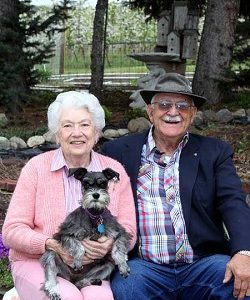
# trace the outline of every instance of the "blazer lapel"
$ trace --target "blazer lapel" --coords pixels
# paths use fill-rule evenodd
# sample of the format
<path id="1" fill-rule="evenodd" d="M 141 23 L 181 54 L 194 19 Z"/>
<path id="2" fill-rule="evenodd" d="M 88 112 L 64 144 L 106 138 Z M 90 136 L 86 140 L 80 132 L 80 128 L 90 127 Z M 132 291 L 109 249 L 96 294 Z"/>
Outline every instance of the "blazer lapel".
<path id="1" fill-rule="evenodd" d="M 136 194 L 137 196 L 136 190 L 137 186 L 136 185 L 138 175 L 140 166 L 141 164 L 141 154 L 143 145 L 147 139 L 148 131 L 137 135 L 131 136 L 132 142 L 131 140 L 127 143 L 126 143 L 124 149 L 123 147 L 122 160 L 123 164 L 130 178 L 135 198 L 136 200 Z"/>
<path id="2" fill-rule="evenodd" d="M 199 162 L 199 144 L 195 138 L 190 134 L 189 136 L 189 140 L 185 147 L 183 148 L 180 159 L 180 164 L 179 168 L 180 172 L 179 176 L 180 184 L 180 196 L 184 217 L 186 224 L 187 228 L 189 227 L 190 219 L 191 200 L 193 187 L 194 185 L 198 170 Z"/>

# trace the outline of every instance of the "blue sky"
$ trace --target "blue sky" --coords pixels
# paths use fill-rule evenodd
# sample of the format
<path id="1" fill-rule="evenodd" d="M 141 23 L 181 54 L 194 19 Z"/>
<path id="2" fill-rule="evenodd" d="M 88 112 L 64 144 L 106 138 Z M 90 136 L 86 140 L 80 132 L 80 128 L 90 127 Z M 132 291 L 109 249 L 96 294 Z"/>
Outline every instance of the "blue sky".
<path id="1" fill-rule="evenodd" d="M 54 0 L 32 0 L 31 3 L 35 5 L 49 5 L 53 4 Z M 93 6 L 97 5 L 96 4 L 96 1 L 98 0 L 87 0 L 87 3 Z"/>

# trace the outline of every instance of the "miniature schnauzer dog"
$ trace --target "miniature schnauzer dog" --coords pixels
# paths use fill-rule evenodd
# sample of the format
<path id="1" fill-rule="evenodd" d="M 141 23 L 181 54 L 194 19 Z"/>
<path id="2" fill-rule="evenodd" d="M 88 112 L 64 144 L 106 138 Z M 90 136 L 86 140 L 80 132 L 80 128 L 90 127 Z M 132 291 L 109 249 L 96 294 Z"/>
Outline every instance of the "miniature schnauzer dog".
<path id="1" fill-rule="evenodd" d="M 81 201 L 81 206 L 69 214 L 65 220 L 60 226 L 58 232 L 54 234 L 53 238 L 57 240 L 61 245 L 73 258 L 73 266 L 66 265 L 58 254 L 51 250 L 46 250 L 42 256 L 41 261 L 45 271 L 45 281 L 42 288 L 50 299 L 55 300 L 61 300 L 57 282 L 57 275 L 63 277 L 76 285 L 79 289 L 92 284 L 97 285 L 101 285 L 103 280 L 109 279 L 111 273 L 114 269 L 116 264 L 120 272 L 123 277 L 127 277 L 130 271 L 127 262 L 127 255 L 132 236 L 121 226 L 107 208 L 110 200 L 107 189 L 109 180 L 119 180 L 119 174 L 110 168 L 106 168 L 101 172 L 89 172 L 84 168 L 70 169 L 69 176 L 74 175 L 75 178 L 81 181 L 82 186 L 83 198 Z M 85 251 L 81 241 L 87 238 L 92 240 L 96 240 L 103 235 L 114 239 L 112 250 L 110 254 L 87 265 L 83 265 L 83 258 Z"/>

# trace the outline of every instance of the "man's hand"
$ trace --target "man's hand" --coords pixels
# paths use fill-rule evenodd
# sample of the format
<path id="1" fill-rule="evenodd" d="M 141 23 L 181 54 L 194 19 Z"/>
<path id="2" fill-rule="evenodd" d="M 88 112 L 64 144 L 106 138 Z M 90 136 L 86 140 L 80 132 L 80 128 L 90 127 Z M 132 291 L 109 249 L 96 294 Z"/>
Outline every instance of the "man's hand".
<path id="1" fill-rule="evenodd" d="M 92 241 L 88 239 L 83 240 L 83 242 L 82 243 L 85 249 L 85 256 L 89 257 L 88 258 L 93 260 L 102 258 L 111 251 L 112 247 L 114 242 L 112 238 L 109 238 L 105 236 L 103 236 L 96 241 Z"/>
<path id="2" fill-rule="evenodd" d="M 227 283 L 234 275 L 234 289 L 233 293 L 234 297 L 238 299 L 239 300 L 243 300 L 245 296 L 250 296 L 250 257 L 245 255 L 240 254 L 236 253 L 228 263 L 227 266 L 223 283 Z"/>

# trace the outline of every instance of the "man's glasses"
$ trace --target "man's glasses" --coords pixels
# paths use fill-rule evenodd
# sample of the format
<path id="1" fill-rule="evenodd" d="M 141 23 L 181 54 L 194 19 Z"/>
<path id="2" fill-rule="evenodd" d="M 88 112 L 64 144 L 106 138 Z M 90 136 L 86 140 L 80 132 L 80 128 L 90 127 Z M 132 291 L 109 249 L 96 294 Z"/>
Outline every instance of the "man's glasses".
<path id="1" fill-rule="evenodd" d="M 173 102 L 165 100 L 161 100 L 161 101 L 154 102 L 151 104 L 157 104 L 160 110 L 168 111 L 174 106 L 179 111 L 186 111 L 191 107 L 195 107 L 192 104 L 185 101 L 179 102 Z"/>

